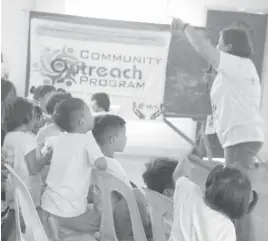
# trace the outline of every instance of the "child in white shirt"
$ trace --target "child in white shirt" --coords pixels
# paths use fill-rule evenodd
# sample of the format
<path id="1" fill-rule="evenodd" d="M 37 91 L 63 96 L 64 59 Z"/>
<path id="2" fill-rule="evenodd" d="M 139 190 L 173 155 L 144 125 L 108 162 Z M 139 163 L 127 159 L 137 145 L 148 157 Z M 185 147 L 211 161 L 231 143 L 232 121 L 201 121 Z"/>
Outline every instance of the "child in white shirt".
<path id="1" fill-rule="evenodd" d="M 57 105 L 53 115 L 53 120 L 65 133 L 59 136 L 53 146 L 53 155 L 47 179 L 47 186 L 42 198 L 41 206 L 44 211 L 44 217 L 48 222 L 53 240 L 62 240 L 60 233 L 60 227 L 62 222 L 68 222 L 68 219 L 72 220 L 74 217 L 78 219 L 83 216 L 87 209 L 87 196 L 91 181 L 91 171 L 94 165 L 101 170 L 105 170 L 107 166 L 106 160 L 93 137 L 91 131 L 95 125 L 88 106 L 81 100 L 76 98 L 72 98 L 62 102 Z"/>
<path id="2" fill-rule="evenodd" d="M 250 181 L 244 174 L 237 169 L 228 167 L 221 165 L 215 167 L 208 176 L 205 187 L 205 193 L 202 193 L 201 189 L 189 179 L 191 175 L 189 161 L 186 157 L 180 161 L 173 175 L 176 185 L 174 197 L 174 220 L 171 235 L 169 241 L 236 241 L 236 234 L 234 222 L 242 217 L 246 213 L 251 212 L 257 201 L 257 194 L 253 190 L 253 200 L 251 203 L 252 190 Z"/>
<path id="3" fill-rule="evenodd" d="M 6 152 L 8 164 L 12 166 L 28 187 L 32 195 L 32 197 L 36 206 L 40 206 L 40 173 L 46 164 L 48 166 L 53 151 L 48 152 L 45 156 L 41 156 L 41 154 L 38 147 L 33 134 L 32 135 L 32 130 L 36 120 L 35 115 L 36 115 L 34 105 L 28 101 L 22 98 L 16 98 L 14 102 L 8 107 L 5 118 L 5 124 L 7 132 L 4 141 L 3 148 Z M 13 196 L 13 194 L 9 193 L 9 195 Z"/>
<path id="4" fill-rule="evenodd" d="M 37 143 L 42 143 L 46 142 L 46 139 L 53 136 L 59 136 L 62 132 L 62 131 L 53 121 L 53 123 L 46 125 L 42 128 L 38 132 L 36 137 Z M 64 93 L 60 93 L 56 92 L 51 95 L 47 102 L 46 108 L 47 112 L 48 115 L 52 116 L 56 105 L 61 102 L 71 98 L 73 98 L 69 95 Z"/>
<path id="5" fill-rule="evenodd" d="M 99 146 L 107 161 L 107 169 L 106 171 L 124 182 L 131 188 L 130 181 L 125 171 L 120 163 L 114 157 L 115 153 L 119 153 L 124 151 L 126 144 L 127 140 L 126 133 L 126 123 L 124 119 L 118 116 L 114 115 L 104 115 L 102 116 L 95 117 L 95 126 L 93 130 L 93 135 Z"/>
<path id="6" fill-rule="evenodd" d="M 34 126 L 36 122 L 36 115 L 34 105 L 25 99 L 21 98 L 16 98 L 12 104 L 7 107 L 4 123 L 7 133 L 4 140 L 3 149 L 6 153 L 7 163 L 12 166 L 15 171 L 25 183 L 29 190 L 36 207 L 40 207 L 41 191 L 41 172 L 45 165 L 49 164 L 52 155 L 52 151 L 50 151 L 42 157 L 32 132 Z M 6 193 L 7 203 L 12 210 L 14 207 L 13 199 L 14 191 L 12 181 L 9 175 L 7 182 Z M 14 210 L 9 213 L 9 218 L 15 226 Z"/>
<path id="7" fill-rule="evenodd" d="M 44 143 L 48 144 L 51 137 L 53 137 L 61 135 L 63 131 L 61 130 L 59 126 L 52 121 L 52 123 L 47 124 L 42 127 L 37 134 L 36 139 L 36 140 L 38 144 L 42 144 Z M 51 95 L 47 101 L 46 110 L 50 120 L 52 118 L 51 117 L 57 104 L 73 97 L 66 93 L 60 93 L 56 92 L 52 94 Z M 49 166 L 43 170 L 42 173 L 42 192 L 44 191 L 46 186 L 45 181 L 47 177 Z"/>
<path id="8" fill-rule="evenodd" d="M 106 159 L 107 163 L 107 172 L 121 180 L 127 184 L 131 189 L 130 181 L 125 171 L 120 163 L 116 160 L 114 156 L 115 152 L 123 152 L 126 144 L 126 122 L 120 117 L 112 115 L 106 115 L 102 116 L 95 117 L 95 125 L 92 133 Z M 74 217 L 71 221 L 63 223 L 63 227 L 68 228 L 74 230 L 78 232 L 90 233 L 94 233 L 98 232 L 100 228 L 101 218 L 101 202 L 99 194 L 99 189 L 95 187 L 90 188 L 88 199 L 89 204 L 87 210 L 84 214 L 80 216 L 79 221 Z M 112 199 L 113 203 L 116 203 L 121 198 L 113 192 Z"/>

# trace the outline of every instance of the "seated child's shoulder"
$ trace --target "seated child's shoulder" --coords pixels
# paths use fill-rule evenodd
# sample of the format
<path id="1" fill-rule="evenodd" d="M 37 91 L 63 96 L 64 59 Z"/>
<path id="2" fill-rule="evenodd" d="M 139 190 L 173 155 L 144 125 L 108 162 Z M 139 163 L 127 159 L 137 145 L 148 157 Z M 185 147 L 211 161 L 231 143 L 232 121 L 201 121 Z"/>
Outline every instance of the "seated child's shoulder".
<path id="1" fill-rule="evenodd" d="M 189 180 L 189 178 L 185 176 L 182 176 L 178 178 L 176 182 L 177 185 L 193 185 L 193 182 Z"/>
<path id="2" fill-rule="evenodd" d="M 41 133 L 45 134 L 46 132 L 59 131 L 60 133 L 60 129 L 53 123 L 49 123 L 51 124 L 47 124 L 42 127 L 39 132 L 40 133 Z"/>
<path id="3" fill-rule="evenodd" d="M 22 141 L 24 142 L 31 141 L 35 140 L 35 138 L 34 134 L 26 132 L 9 132 L 5 137 L 5 142 L 16 140 L 14 141 Z"/>
<path id="4" fill-rule="evenodd" d="M 86 133 L 85 134 L 86 137 L 92 139 L 96 140 L 95 139 L 93 136 L 92 130 L 91 130 Z"/>

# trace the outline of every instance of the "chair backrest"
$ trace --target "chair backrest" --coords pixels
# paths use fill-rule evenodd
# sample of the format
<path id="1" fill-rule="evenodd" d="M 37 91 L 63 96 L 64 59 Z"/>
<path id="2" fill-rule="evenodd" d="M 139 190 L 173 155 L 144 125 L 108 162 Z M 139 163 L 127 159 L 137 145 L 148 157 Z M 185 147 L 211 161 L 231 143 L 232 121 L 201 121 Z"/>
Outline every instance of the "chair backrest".
<path id="1" fill-rule="evenodd" d="M 133 193 L 130 187 L 120 180 L 108 173 L 94 169 L 92 172 L 92 177 L 93 175 L 95 181 L 101 192 L 101 207 L 102 211 L 101 220 L 101 231 L 100 229 L 101 236 L 101 240 L 109 240 L 118 241 L 116 234 L 114 225 L 113 212 L 113 207 L 111 199 L 111 194 L 115 191 L 121 194 L 126 201 L 128 206 L 131 220 L 134 239 L 134 241 L 147 241 L 144 229 L 142 223 L 138 207 Z"/>
<path id="2" fill-rule="evenodd" d="M 152 226 L 153 238 L 154 241 L 162 241 L 166 240 L 165 231 L 163 220 L 163 217 L 167 214 L 173 218 L 173 201 L 170 199 L 158 193 L 147 188 L 144 188 L 146 195 L 148 203 Z"/>
<path id="3" fill-rule="evenodd" d="M 10 173 L 14 189 L 15 214 L 16 224 L 16 241 L 28 240 L 35 241 L 49 241 L 44 230 L 41 222 L 38 215 L 30 193 L 28 189 L 24 183 L 21 179 L 16 173 L 11 166 L 5 164 L 5 168 L 6 167 Z M 22 217 L 25 224 L 25 233 L 22 232 L 21 227 L 21 218 L 20 213 Z"/>

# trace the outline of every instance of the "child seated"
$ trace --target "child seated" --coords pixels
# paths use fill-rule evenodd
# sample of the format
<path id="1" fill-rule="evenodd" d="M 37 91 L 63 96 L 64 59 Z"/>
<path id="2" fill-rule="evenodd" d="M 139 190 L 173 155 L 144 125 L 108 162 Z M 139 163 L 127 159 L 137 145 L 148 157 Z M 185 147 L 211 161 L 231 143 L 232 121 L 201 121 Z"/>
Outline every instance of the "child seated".
<path id="1" fill-rule="evenodd" d="M 4 124 L 7 131 L 3 145 L 3 150 L 5 151 L 7 163 L 13 167 L 16 172 L 25 183 L 29 189 L 36 208 L 40 206 L 41 192 L 41 175 L 40 173 L 44 167 L 44 166 L 49 164 L 52 154 L 52 150 L 43 156 L 39 153 L 39 149 L 32 133 L 33 127 L 35 124 L 35 109 L 32 103 L 22 98 L 17 98 L 7 107 L 4 122 Z M 12 219 L 13 224 L 15 224 L 14 219 L 14 210 L 13 198 L 14 192 L 12 182 L 10 177 L 7 178 L 7 195 L 6 193 L 7 203 L 12 210 L 9 214 L 8 219 Z"/>
<path id="2" fill-rule="evenodd" d="M 126 144 L 127 139 L 126 134 L 126 124 L 125 120 L 118 116 L 114 115 L 103 115 L 95 118 L 95 126 L 93 132 L 93 134 L 103 153 L 106 157 L 107 163 L 107 172 L 111 174 L 124 182 L 132 189 L 130 181 L 125 171 L 121 165 L 114 157 L 116 152 L 123 152 Z M 132 227 L 127 204 L 124 198 L 118 193 L 113 193 L 112 198 L 115 229 L 117 236 L 118 240 L 129 240 L 133 239 L 132 235 Z M 146 212 L 146 208 L 143 204 L 138 197 L 136 197 L 144 228 L 145 228 L 147 236 L 151 237 L 150 227 L 148 231 L 148 226 L 150 226 L 148 213 Z M 99 205 L 100 200 L 95 200 L 93 201 Z M 136 192 L 133 194 L 136 195 Z"/>
<path id="3" fill-rule="evenodd" d="M 183 159 L 179 164 L 176 169 L 173 176 L 176 185 L 174 197 L 174 220 L 171 234 L 170 241 L 220 241 L 236 241 L 236 234 L 234 225 L 234 221 L 241 218 L 246 213 L 251 212 L 256 203 L 257 194 L 254 192 L 255 200 L 250 203 L 252 193 L 252 189 L 250 181 L 242 172 L 237 169 L 220 165 L 215 167 L 210 173 L 207 178 L 205 186 L 205 193 L 203 194 L 199 187 L 189 179 L 191 175 L 188 159 Z M 184 177 L 185 174 L 189 177 Z"/>
<path id="4" fill-rule="evenodd" d="M 95 126 L 93 130 L 93 135 L 99 146 L 102 152 L 105 156 L 107 161 L 107 172 L 116 177 L 125 183 L 131 188 L 130 181 L 124 169 L 120 163 L 115 159 L 115 153 L 119 153 L 124 151 L 126 144 L 127 139 L 126 134 L 126 123 L 124 119 L 118 116 L 112 115 L 102 115 L 104 116 L 99 116 L 95 118 Z M 100 196 L 97 190 L 95 188 L 95 193 L 94 200 L 95 208 L 99 211 L 101 211 L 100 200 Z M 115 207 L 118 202 L 122 199 L 122 196 L 118 193 L 113 192 L 111 199 L 112 198 L 113 207 Z M 99 225 L 100 228 L 100 222 Z"/>
<path id="5" fill-rule="evenodd" d="M 79 221 L 87 210 L 87 196 L 91 181 L 91 171 L 94 165 L 101 170 L 105 170 L 107 165 L 104 157 L 92 135 L 91 131 L 94 126 L 94 120 L 87 105 L 82 100 L 75 98 L 71 98 L 57 104 L 52 119 L 65 133 L 62 133 L 53 144 L 53 155 L 46 182 L 47 186 L 45 191 L 42 197 L 41 206 L 44 211 L 43 217 L 43 221 L 47 221 L 51 232 L 52 239 L 55 241 L 64 239 L 60 233 L 60 227 L 62 222 L 71 222 L 75 223 L 75 220 Z"/>
<path id="6" fill-rule="evenodd" d="M 95 117 L 95 126 L 92 133 L 102 152 L 106 158 L 107 162 L 107 172 L 113 175 L 124 182 L 131 188 L 130 181 L 125 171 L 120 163 L 114 157 L 115 153 L 119 152 L 123 152 L 125 148 L 127 139 L 126 134 L 126 123 L 124 119 L 118 116 L 112 115 L 106 115 L 102 116 Z"/>
<path id="7" fill-rule="evenodd" d="M 95 122 L 95 126 L 92 132 L 94 137 L 106 159 L 107 163 L 107 172 L 116 177 L 124 182 L 130 187 L 130 182 L 128 177 L 125 171 L 119 162 L 114 157 L 115 152 L 123 152 L 126 144 L 126 124 L 125 120 L 120 117 L 112 115 L 105 115 L 96 117 Z M 88 201 L 89 203 L 87 212 L 83 216 L 79 221 L 75 220 L 71 223 L 64 222 L 62 227 L 68 228 L 74 230 L 78 232 L 90 233 L 99 231 L 101 222 L 101 209 L 100 196 L 99 190 L 95 187 L 91 187 L 89 191 Z M 121 199 L 121 196 L 113 193 L 112 198 L 114 205 Z"/>
<path id="8" fill-rule="evenodd" d="M 63 131 L 52 121 L 53 122 L 42 127 L 37 134 L 36 139 L 37 143 L 40 145 L 44 143 L 48 144 L 50 138 L 53 137 L 61 135 Z M 60 93 L 54 92 L 50 97 L 47 102 L 46 109 L 50 119 L 53 114 L 56 105 L 61 102 L 66 100 L 72 98 L 69 94 L 65 93 Z M 45 182 L 49 168 L 49 166 L 42 171 L 42 194 L 45 189 L 46 185 Z"/>
<path id="9" fill-rule="evenodd" d="M 62 130 L 53 122 L 50 124 L 46 125 L 42 128 L 39 131 L 36 137 L 37 143 L 42 143 L 46 142 L 46 139 L 53 136 L 59 136 L 62 132 Z M 72 98 L 70 95 L 63 93 L 53 93 L 49 99 L 48 99 L 46 107 L 47 113 L 50 116 L 52 116 L 56 105 L 61 102 L 66 100 Z"/>
<path id="10" fill-rule="evenodd" d="M 167 197 L 172 199 L 173 197 L 175 187 L 174 182 L 172 176 L 178 163 L 178 161 L 172 159 L 164 158 L 159 157 L 153 160 L 146 164 L 146 169 L 142 176 L 144 182 L 147 188 L 159 193 Z M 115 227 L 118 239 L 121 240 L 134 240 L 131 221 L 128 211 L 127 204 L 122 201 L 120 205 L 116 205 L 114 212 Z M 148 203 L 145 194 L 142 190 L 138 189 L 134 193 L 138 206 L 146 235 L 149 241 L 152 237 L 151 221 L 148 208 Z M 163 220 L 164 228 L 166 235 L 167 239 L 169 238 L 173 219 L 166 214 Z"/>
<path id="11" fill-rule="evenodd" d="M 108 94 L 104 93 L 96 93 L 92 95 L 91 100 L 92 104 L 92 108 L 94 112 L 95 115 L 104 115 L 109 113 L 110 111 L 110 100 Z"/>

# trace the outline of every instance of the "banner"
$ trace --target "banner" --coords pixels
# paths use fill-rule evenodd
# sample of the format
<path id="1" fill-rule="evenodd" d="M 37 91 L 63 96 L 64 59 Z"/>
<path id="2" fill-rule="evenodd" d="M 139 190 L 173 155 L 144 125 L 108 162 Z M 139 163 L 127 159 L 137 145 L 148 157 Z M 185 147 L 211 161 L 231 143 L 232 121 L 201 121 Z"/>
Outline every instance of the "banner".
<path id="1" fill-rule="evenodd" d="M 37 18 L 31 18 L 30 43 L 30 66 L 29 87 L 47 84 L 53 85 L 57 88 L 64 88 L 70 92 L 75 96 L 83 98 L 89 103 L 90 97 L 93 93 L 100 92 L 105 92 L 110 96 L 112 105 L 120 106 L 119 114 L 127 119 L 161 120 L 165 83 L 168 52 L 171 35 L 168 31 L 154 31 L 138 29 L 109 27 L 85 24 L 72 23 L 68 22 Z"/>

